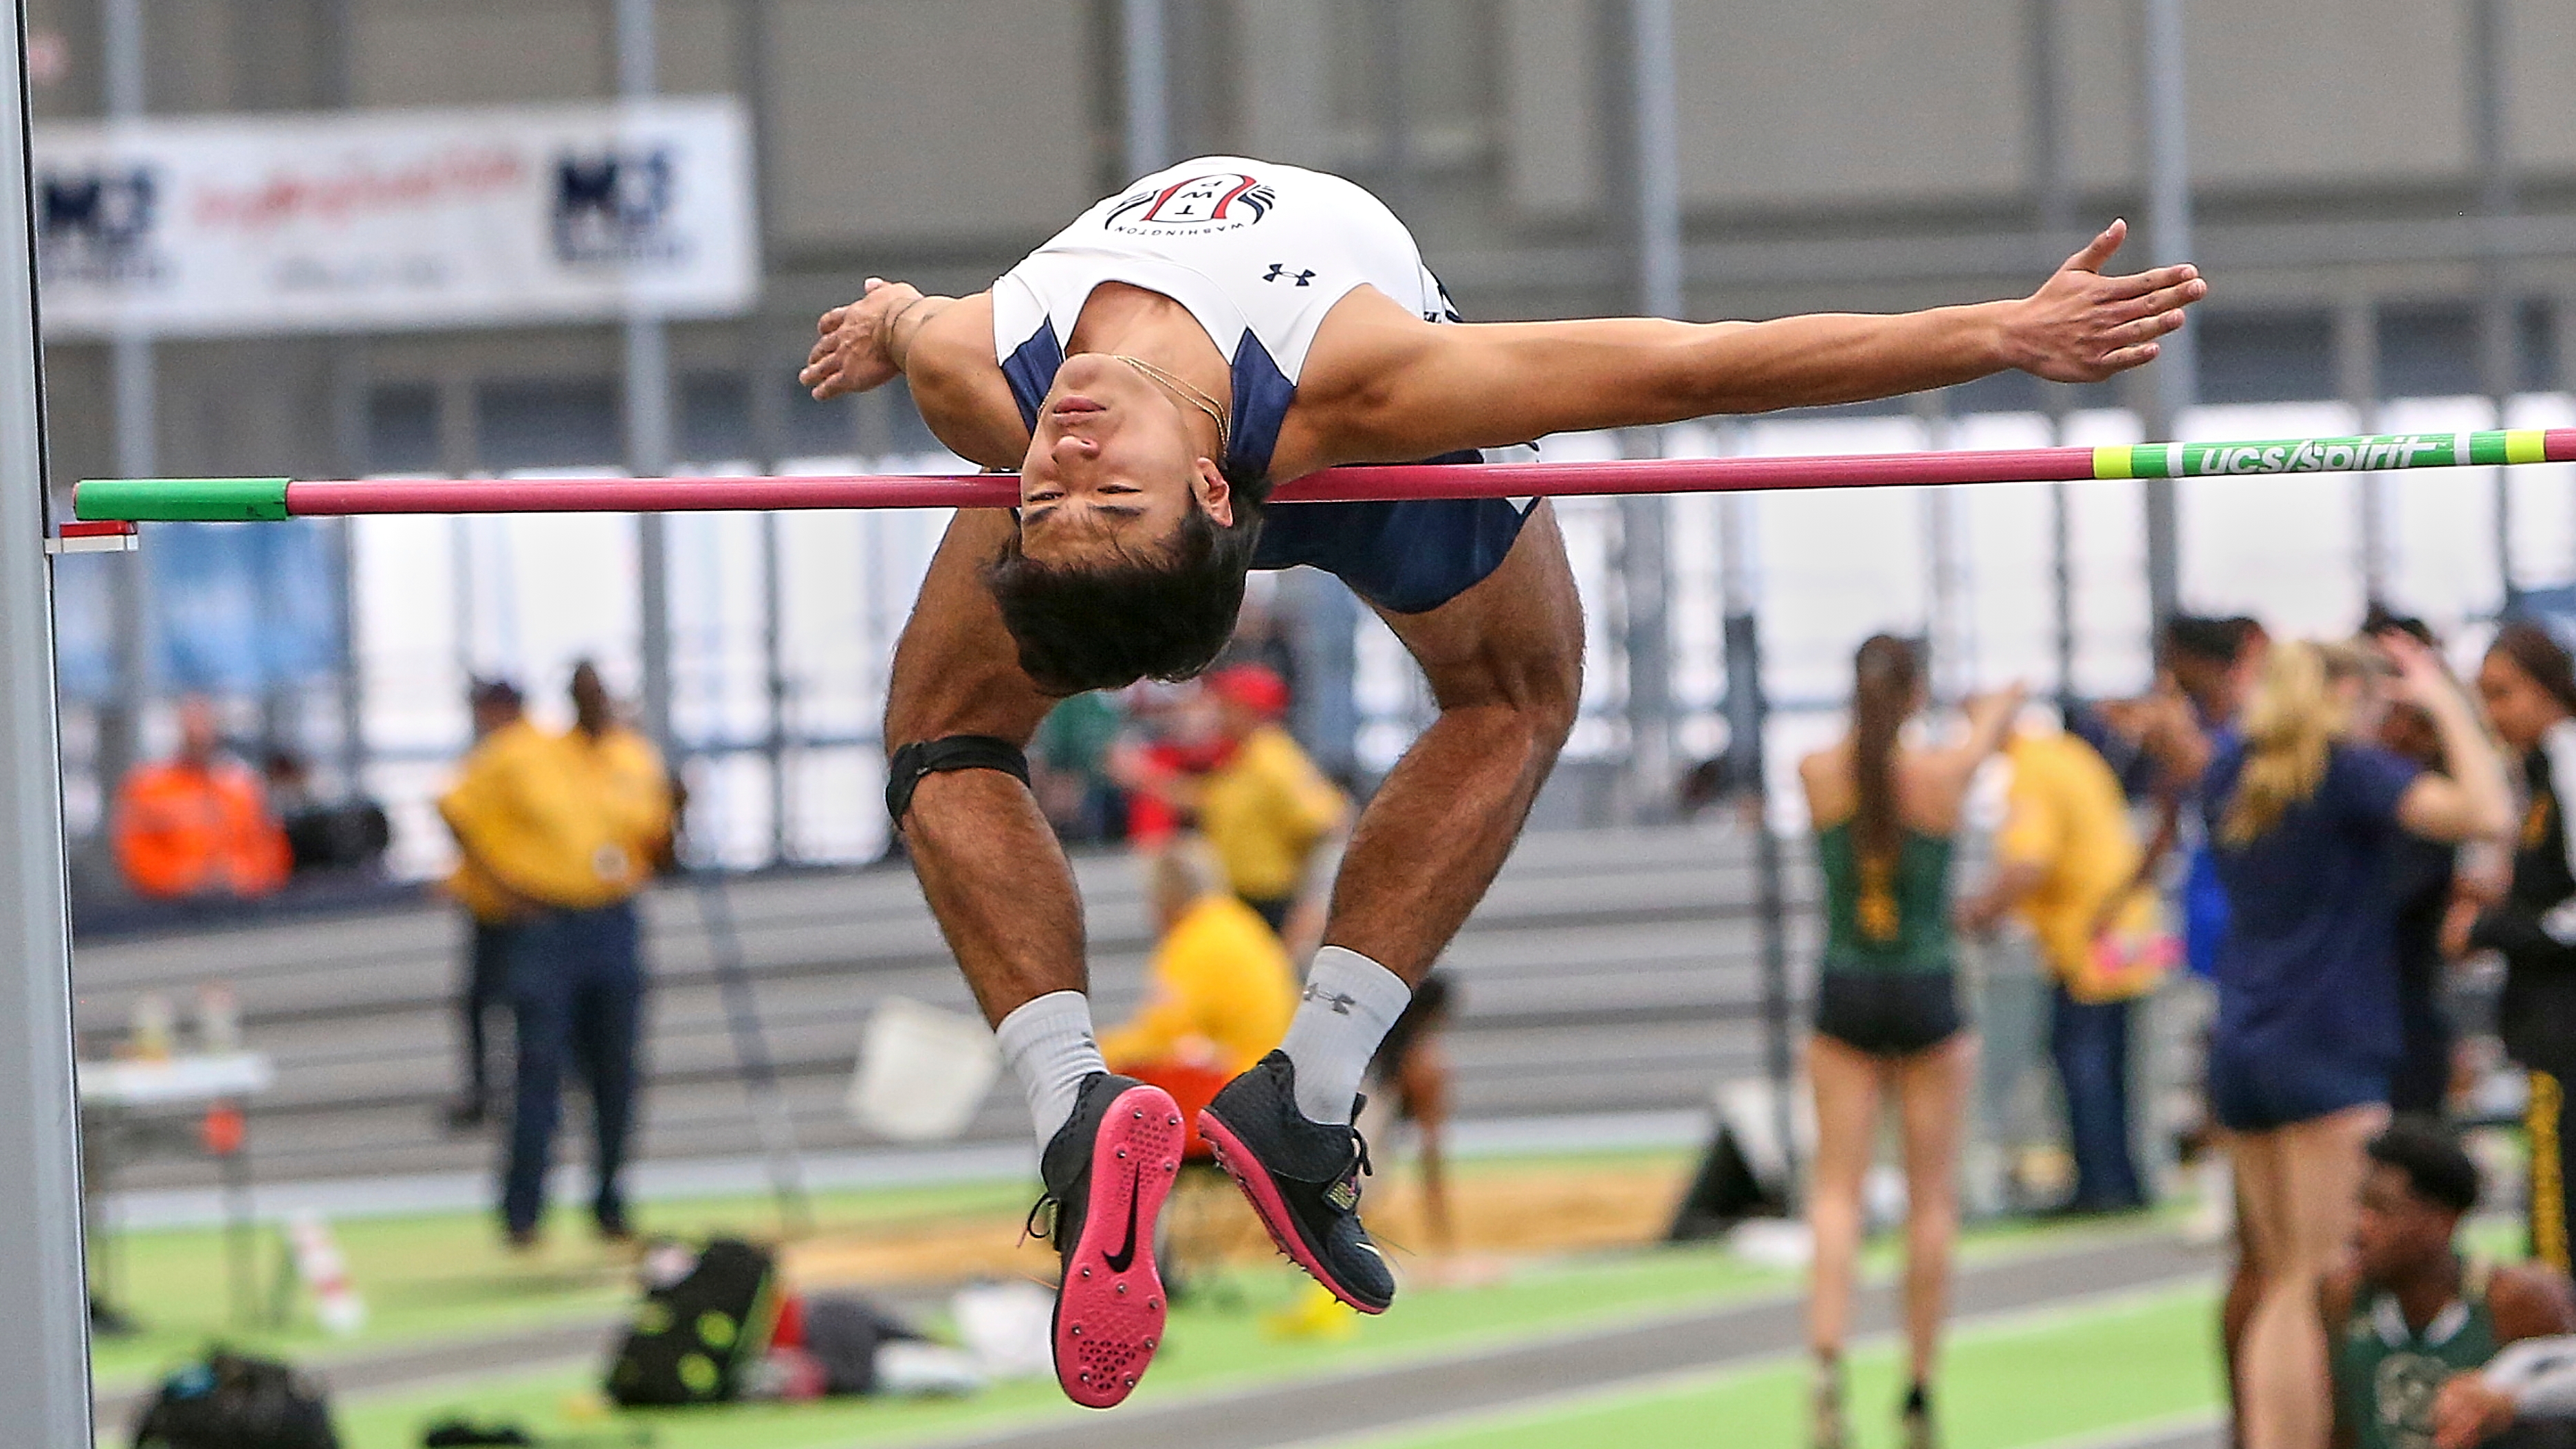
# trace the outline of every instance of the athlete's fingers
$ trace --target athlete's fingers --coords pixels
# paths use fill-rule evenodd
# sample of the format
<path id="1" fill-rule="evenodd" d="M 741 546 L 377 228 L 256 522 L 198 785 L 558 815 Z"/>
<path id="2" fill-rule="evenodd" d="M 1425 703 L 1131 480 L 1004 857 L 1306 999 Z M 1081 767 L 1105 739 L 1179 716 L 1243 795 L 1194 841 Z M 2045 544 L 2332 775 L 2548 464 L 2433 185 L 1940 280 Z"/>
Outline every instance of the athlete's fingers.
<path id="1" fill-rule="evenodd" d="M 839 327 L 845 318 L 848 309 L 844 307 L 837 307 L 824 313 L 818 321 L 818 333 L 827 337 Z"/>
<path id="2" fill-rule="evenodd" d="M 2125 346 L 2159 337 L 2183 326 L 2183 314 L 2178 311 L 2167 311 L 2109 328 L 2100 333 L 2097 339 L 2098 344 L 2108 346 Z"/>
<path id="3" fill-rule="evenodd" d="M 2192 278 L 2147 294 L 2131 303 L 2140 313 L 2173 311 L 2200 300 L 2208 294 L 2209 288 L 2205 280 Z"/>
<path id="4" fill-rule="evenodd" d="M 2153 360 L 2160 352 L 2160 346 L 2153 342 L 2144 342 L 2132 346 L 2122 347 L 2107 354 L 2098 361 L 2096 369 L 2098 376 L 2103 378 L 2132 369 Z"/>
<path id="5" fill-rule="evenodd" d="M 2189 264 L 2179 264 L 2128 275 L 2103 278 L 2105 292 L 2110 296 L 2123 298 L 2139 296 L 2185 284 L 2199 277 L 2197 268 Z"/>
<path id="6" fill-rule="evenodd" d="M 2205 283 L 2194 281 L 2100 308 L 2100 315 L 2115 323 L 2120 323 L 2179 310 L 2201 299 L 2208 291 Z"/>
<path id="7" fill-rule="evenodd" d="M 2120 247 L 2127 234 L 2126 220 L 2116 220 L 2071 257 L 2060 270 L 2098 273 L 2101 267 Z"/>

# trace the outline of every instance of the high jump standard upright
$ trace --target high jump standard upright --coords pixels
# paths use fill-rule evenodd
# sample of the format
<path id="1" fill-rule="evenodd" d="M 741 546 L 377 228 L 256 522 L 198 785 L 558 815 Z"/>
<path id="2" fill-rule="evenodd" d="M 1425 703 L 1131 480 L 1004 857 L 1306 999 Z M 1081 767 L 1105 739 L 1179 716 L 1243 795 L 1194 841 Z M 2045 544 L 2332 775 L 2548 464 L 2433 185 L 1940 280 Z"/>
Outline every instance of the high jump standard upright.
<path id="1" fill-rule="evenodd" d="M 51 589 L 30 176 L 25 0 L 11 0 L 0 66 L 5 133 L 0 135 L 0 981 L 0 1080 L 11 1092 L 0 1112 L 0 1366 L 0 1438 L 36 1449 L 88 1449 L 93 1442 L 70 1009 L 69 952 L 52 632 Z"/>

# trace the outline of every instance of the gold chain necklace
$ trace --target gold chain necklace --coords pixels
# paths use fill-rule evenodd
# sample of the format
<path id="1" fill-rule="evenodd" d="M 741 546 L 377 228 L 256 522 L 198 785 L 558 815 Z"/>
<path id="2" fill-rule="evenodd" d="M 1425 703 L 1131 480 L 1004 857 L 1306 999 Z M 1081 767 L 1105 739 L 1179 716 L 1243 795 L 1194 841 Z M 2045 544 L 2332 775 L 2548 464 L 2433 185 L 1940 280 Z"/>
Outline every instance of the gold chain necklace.
<path id="1" fill-rule="evenodd" d="M 1113 358 L 1129 366 L 1140 374 L 1164 386 L 1209 416 L 1216 426 L 1220 456 L 1228 451 L 1228 425 L 1222 409 L 1213 397 L 1184 380 L 1143 359 L 1123 354 L 1110 354 Z"/>

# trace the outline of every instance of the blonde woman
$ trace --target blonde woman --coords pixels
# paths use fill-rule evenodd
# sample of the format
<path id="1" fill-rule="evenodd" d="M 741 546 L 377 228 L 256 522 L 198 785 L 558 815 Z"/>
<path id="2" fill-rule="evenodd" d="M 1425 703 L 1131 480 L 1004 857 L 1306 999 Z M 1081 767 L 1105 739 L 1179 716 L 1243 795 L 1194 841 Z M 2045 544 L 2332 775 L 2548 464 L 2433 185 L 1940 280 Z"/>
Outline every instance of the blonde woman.
<path id="1" fill-rule="evenodd" d="M 2511 806 L 2503 766 L 2464 698 L 2434 656 L 2414 639 L 2390 633 L 2377 646 L 2394 666 L 2396 691 L 2431 716 L 2444 753 L 2444 775 L 2360 740 L 2373 706 L 2373 655 L 2366 646 L 2296 642 L 2275 645 L 2242 715 L 2240 733 L 2219 743 L 2204 780 L 2203 806 L 2232 914 L 2216 961 L 2220 1004 L 2210 1049 L 2209 1096 L 2234 1158 L 2248 1252 L 2259 1281 L 2237 1368 L 2242 1443 L 2249 1449 L 2325 1449 L 2331 1427 L 2326 1345 L 2316 1309 L 2321 1282 L 2351 1233 L 2368 1140 L 2387 1123 L 2390 1075 L 2401 1053 L 2390 860 L 2405 834 L 2450 843 L 2504 832 Z"/>
<path id="2" fill-rule="evenodd" d="M 1817 1449 L 1839 1449 L 1845 1440 L 1841 1361 L 1863 1219 L 1862 1193 L 1883 1102 L 1892 1097 L 1900 1124 L 1908 1189 L 1906 1316 L 1909 1388 L 1900 1412 L 1908 1446 L 1927 1446 L 1933 1437 L 1930 1394 L 1957 1222 L 1955 1166 L 1976 1045 L 1957 1000 L 1949 879 L 1951 848 L 1970 778 L 2001 742 L 2021 699 L 2019 690 L 1970 702 L 1967 738 L 1944 749 L 1911 749 L 1899 742 L 1903 727 L 1926 703 L 1922 668 L 1914 645 L 1884 634 L 1865 641 L 1856 654 L 1851 733 L 1800 763 L 1825 890 L 1826 934 L 1807 1064 L 1816 1107 L 1818 1138 L 1808 1196 L 1815 1251 L 1808 1324 L 1815 1370 L 1811 1439 Z"/>

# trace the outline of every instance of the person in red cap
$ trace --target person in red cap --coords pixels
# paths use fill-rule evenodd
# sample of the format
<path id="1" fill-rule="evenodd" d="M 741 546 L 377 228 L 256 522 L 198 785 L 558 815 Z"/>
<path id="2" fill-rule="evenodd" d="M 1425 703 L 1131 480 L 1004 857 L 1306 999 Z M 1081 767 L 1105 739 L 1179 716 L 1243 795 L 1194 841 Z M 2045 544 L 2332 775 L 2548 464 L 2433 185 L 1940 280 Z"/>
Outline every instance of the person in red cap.
<path id="1" fill-rule="evenodd" d="M 1323 774 L 1281 724 L 1290 703 L 1288 687 L 1276 672 L 1259 664 L 1235 664 L 1212 672 L 1206 686 L 1218 703 L 1218 730 L 1231 749 L 1197 787 L 1196 813 L 1200 829 L 1216 852 L 1232 890 L 1278 931 L 1287 936 L 1290 914 L 1301 900 L 1319 850 L 1348 825 L 1348 798 Z"/>

